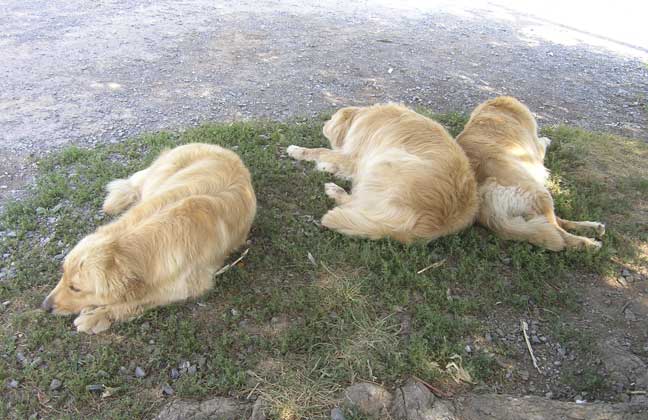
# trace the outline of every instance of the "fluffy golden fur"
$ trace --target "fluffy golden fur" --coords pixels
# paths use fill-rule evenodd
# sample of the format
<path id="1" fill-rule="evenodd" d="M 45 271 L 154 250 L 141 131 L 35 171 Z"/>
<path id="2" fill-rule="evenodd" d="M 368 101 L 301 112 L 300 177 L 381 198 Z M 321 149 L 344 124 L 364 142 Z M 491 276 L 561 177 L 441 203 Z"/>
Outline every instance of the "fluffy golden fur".
<path id="1" fill-rule="evenodd" d="M 334 183 L 325 184 L 325 192 L 338 205 L 323 216 L 321 224 L 340 233 L 376 239 L 388 237 L 407 243 L 417 240 L 432 240 L 458 231 L 472 224 L 478 210 L 477 186 L 469 162 L 462 150 L 441 125 L 401 105 L 387 104 L 368 107 L 347 107 L 336 112 L 322 129 L 333 149 L 320 148 L 309 149 L 292 145 L 288 149 L 288 154 L 295 159 L 317 162 L 317 168 L 343 178 L 351 178 L 353 182 L 351 195 Z"/>
<path id="2" fill-rule="evenodd" d="M 543 165 L 546 149 L 552 140 L 544 137 L 538 138 L 536 121 L 527 107 L 513 97 L 498 97 L 480 105 L 472 112 L 470 120 L 456 140 L 469 157 L 477 179 L 481 204 L 478 220 L 483 225 L 491 229 L 503 238 L 524 241 L 555 251 L 571 248 L 600 248 L 600 242 L 589 238 L 568 233 L 565 229 L 589 230 L 600 236 L 606 231 L 604 225 L 597 222 L 574 222 L 561 219 L 555 215 L 552 196 L 545 185 L 549 171 Z"/>
<path id="3" fill-rule="evenodd" d="M 43 302 L 43 309 L 56 314 L 80 313 L 74 322 L 78 331 L 96 333 L 106 330 L 113 322 L 132 318 L 149 308 L 199 296 L 211 287 L 213 275 L 223 264 L 229 253 L 244 244 L 256 212 L 256 201 L 249 172 L 236 154 L 219 146 L 203 144 L 189 144 L 163 152 L 149 168 L 136 173 L 129 178 L 113 181 L 107 185 L 108 194 L 103 207 L 106 214 L 117 214 L 129 208 L 122 216 L 82 239 L 64 259 L 62 280 Z"/>

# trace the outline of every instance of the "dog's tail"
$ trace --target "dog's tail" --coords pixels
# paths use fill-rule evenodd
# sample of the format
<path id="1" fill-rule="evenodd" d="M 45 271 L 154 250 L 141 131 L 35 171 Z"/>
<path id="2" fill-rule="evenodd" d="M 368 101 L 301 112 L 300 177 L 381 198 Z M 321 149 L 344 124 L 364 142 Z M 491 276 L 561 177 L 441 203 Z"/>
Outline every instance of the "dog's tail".
<path id="1" fill-rule="evenodd" d="M 130 179 L 119 179 L 111 182 L 107 185 L 106 189 L 108 193 L 103 205 L 103 209 L 106 214 L 116 214 L 120 213 L 137 201 L 139 198 L 140 193 L 138 188 L 132 183 Z"/>
<path id="2" fill-rule="evenodd" d="M 411 232 L 414 221 L 403 221 L 403 215 L 388 214 L 355 207 L 336 207 L 325 214 L 322 218 L 322 225 L 328 228 L 347 235 L 365 237 L 371 239 L 380 239 L 388 236 L 402 242 L 408 243 L 417 239 Z M 403 222 L 397 226 L 393 225 L 395 221 Z"/>

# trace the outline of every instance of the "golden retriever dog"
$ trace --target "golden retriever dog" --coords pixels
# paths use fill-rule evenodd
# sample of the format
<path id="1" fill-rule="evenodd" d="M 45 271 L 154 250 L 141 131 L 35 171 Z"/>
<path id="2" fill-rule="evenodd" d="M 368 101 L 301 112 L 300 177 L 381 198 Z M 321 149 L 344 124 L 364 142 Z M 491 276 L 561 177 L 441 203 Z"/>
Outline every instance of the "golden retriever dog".
<path id="1" fill-rule="evenodd" d="M 287 150 L 289 155 L 298 160 L 315 161 L 319 170 L 332 173 L 339 177 L 353 179 L 351 195 L 334 183 L 325 184 L 325 192 L 338 205 L 323 216 L 322 225 L 344 234 L 376 239 L 387 237 L 406 243 L 418 240 L 430 240 L 459 231 L 473 223 L 478 209 L 478 202 L 476 182 L 468 160 L 463 151 L 441 125 L 403 106 L 395 104 L 381 104 L 368 107 L 349 107 L 338 110 L 324 126 L 323 132 L 333 149 L 320 148 L 310 149 L 292 145 Z"/>
<path id="2" fill-rule="evenodd" d="M 527 107 L 513 97 L 498 97 L 479 105 L 472 113 L 469 121 L 456 140 L 469 157 L 477 179 L 481 204 L 478 221 L 505 239 L 524 241 L 555 251 L 585 248 L 600 249 L 601 243 L 589 238 L 568 233 L 565 229 L 576 230 L 589 229 L 600 237 L 605 233 L 605 226 L 597 222 L 575 222 L 562 219 L 555 215 L 552 196 L 545 185 L 549 174 L 543 163 L 546 150 L 552 140 L 545 137 L 538 138 L 536 121 Z"/>
<path id="3" fill-rule="evenodd" d="M 211 288 L 213 275 L 222 266 L 229 253 L 245 243 L 256 211 L 256 200 L 248 170 L 236 154 L 219 146 L 195 143 L 164 151 L 148 168 L 133 174 L 130 178 L 112 181 L 107 187 L 108 193 L 102 209 L 108 214 L 125 213 L 111 223 L 103 226 L 81 240 L 64 259 L 62 279 L 41 305 L 44 310 L 60 315 L 81 313 L 73 322 L 79 332 L 98 333 L 108 329 L 113 322 L 129 319 L 141 314 L 146 309 L 199 296 Z"/>

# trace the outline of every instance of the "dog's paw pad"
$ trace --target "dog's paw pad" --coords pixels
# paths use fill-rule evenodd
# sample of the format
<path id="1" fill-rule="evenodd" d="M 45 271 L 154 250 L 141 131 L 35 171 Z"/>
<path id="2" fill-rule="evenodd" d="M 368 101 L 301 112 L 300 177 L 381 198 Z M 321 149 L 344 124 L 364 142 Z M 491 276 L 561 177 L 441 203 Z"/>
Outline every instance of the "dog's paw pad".
<path id="1" fill-rule="evenodd" d="M 286 150 L 287 154 L 293 158 L 298 159 L 302 158 L 304 149 L 301 147 L 294 145 L 290 145 Z"/>

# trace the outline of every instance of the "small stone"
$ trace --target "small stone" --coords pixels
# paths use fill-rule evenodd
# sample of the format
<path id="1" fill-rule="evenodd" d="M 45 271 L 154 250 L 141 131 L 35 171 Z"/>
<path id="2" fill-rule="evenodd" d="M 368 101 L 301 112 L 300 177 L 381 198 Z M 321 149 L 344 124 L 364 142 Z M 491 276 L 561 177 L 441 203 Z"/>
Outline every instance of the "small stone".
<path id="1" fill-rule="evenodd" d="M 176 368 L 172 368 L 170 374 L 171 379 L 174 380 L 178 379 L 180 377 L 180 373 L 179 372 Z"/>
<path id="2" fill-rule="evenodd" d="M 553 397 L 553 392 L 550 391 L 550 392 L 545 393 L 545 398 L 550 399 L 554 398 Z"/>
<path id="3" fill-rule="evenodd" d="M 536 335 L 532 335 L 531 338 L 532 345 L 533 344 L 540 344 L 542 343 L 540 339 Z"/>
<path id="4" fill-rule="evenodd" d="M 148 322 L 144 322 L 140 327 L 140 328 L 142 331 L 146 331 L 150 329 L 150 324 Z"/>
<path id="5" fill-rule="evenodd" d="M 91 392 L 98 393 L 103 391 L 104 389 L 104 385 L 100 384 L 90 384 L 92 385 L 88 385 L 85 387 L 86 391 Z"/>
<path id="6" fill-rule="evenodd" d="M 331 420 L 346 420 L 342 411 L 339 407 L 336 407 L 331 410 Z"/>
<path id="7" fill-rule="evenodd" d="M 529 372 L 527 370 L 523 369 L 518 372 L 523 381 L 527 381 L 529 378 Z"/>
<path id="8" fill-rule="evenodd" d="M 465 348 L 466 353 L 470 354 L 471 352 L 472 354 L 472 349 L 470 345 L 466 345 Z"/>
<path id="9" fill-rule="evenodd" d="M 19 383 L 17 380 L 13 379 L 12 379 L 7 383 L 7 387 L 14 389 L 18 387 Z"/>
<path id="10" fill-rule="evenodd" d="M 240 313 L 237 309 L 233 308 L 232 308 L 230 312 L 233 317 L 238 317 Z"/>
<path id="11" fill-rule="evenodd" d="M 197 369 L 195 365 L 191 365 L 187 370 L 187 373 L 190 375 L 195 375 L 197 373 Z"/>
<path id="12" fill-rule="evenodd" d="M 558 360 L 557 360 L 553 362 L 554 366 L 557 366 L 558 367 L 562 365 L 562 362 Z"/>
<path id="13" fill-rule="evenodd" d="M 493 341 L 492 335 L 490 333 L 486 333 L 485 336 L 486 341 L 490 343 Z"/>
<path id="14" fill-rule="evenodd" d="M 634 322 L 637 320 L 636 315 L 630 309 L 626 309 L 625 312 L 625 318 L 627 321 Z"/>
<path id="15" fill-rule="evenodd" d="M 146 372 L 140 367 L 138 365 L 135 370 L 135 376 L 138 378 L 142 378 L 146 376 Z"/>
<path id="16" fill-rule="evenodd" d="M 631 275 L 630 271 L 626 268 L 624 268 L 621 273 L 622 276 L 625 277 L 630 277 Z"/>
<path id="17" fill-rule="evenodd" d="M 62 386 L 62 382 L 61 381 L 57 379 L 53 379 L 50 384 L 49 387 L 50 390 L 53 391 L 57 390 Z"/>
<path id="18" fill-rule="evenodd" d="M 165 383 L 162 388 L 162 391 L 163 395 L 167 396 L 171 396 L 174 394 L 174 390 L 173 389 L 169 384 Z"/>
<path id="19" fill-rule="evenodd" d="M 27 359 L 22 352 L 18 352 L 16 355 L 16 358 L 19 363 L 24 367 L 26 367 L 29 363 Z"/>
<path id="20" fill-rule="evenodd" d="M 15 238 L 17 235 L 15 231 L 8 231 L 6 234 L 6 236 L 11 238 Z"/>
<path id="21" fill-rule="evenodd" d="M 38 356 L 39 357 L 34 358 L 34 359 L 30 364 L 31 367 L 38 367 L 42 362 L 42 358 Z"/>
<path id="22" fill-rule="evenodd" d="M 97 376 L 104 378 L 106 378 L 110 377 L 110 374 L 107 372 L 103 370 L 99 370 L 97 373 Z"/>

